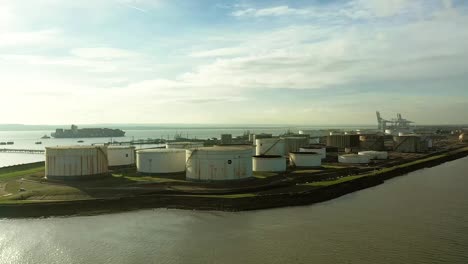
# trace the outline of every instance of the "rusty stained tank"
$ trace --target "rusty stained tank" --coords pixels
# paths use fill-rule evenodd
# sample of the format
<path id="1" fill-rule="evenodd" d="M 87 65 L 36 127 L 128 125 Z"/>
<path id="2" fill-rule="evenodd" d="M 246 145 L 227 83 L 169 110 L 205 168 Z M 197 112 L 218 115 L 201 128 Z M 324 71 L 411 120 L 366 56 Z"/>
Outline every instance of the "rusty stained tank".
<path id="1" fill-rule="evenodd" d="M 365 135 L 361 135 L 359 136 L 360 144 L 360 149 L 364 150 L 368 150 L 379 151 L 385 150 L 385 137 L 381 135 L 371 134 L 367 134 Z"/>
<path id="2" fill-rule="evenodd" d="M 45 175 L 47 179 L 70 180 L 77 180 L 95 178 L 102 176 L 107 175 L 108 171 L 108 161 L 107 146 L 58 146 L 56 147 L 46 147 L 46 162 Z"/>
<path id="3" fill-rule="evenodd" d="M 431 143 L 430 142 L 428 138 L 421 137 L 416 135 L 408 135 L 406 136 L 395 136 L 394 139 L 394 151 L 396 152 L 411 153 L 420 153 L 427 152 Z"/>
<path id="4" fill-rule="evenodd" d="M 327 136 L 327 146 L 333 146 L 341 149 L 348 148 L 359 148 L 360 146 L 360 135 L 329 135 L 331 136 Z"/>

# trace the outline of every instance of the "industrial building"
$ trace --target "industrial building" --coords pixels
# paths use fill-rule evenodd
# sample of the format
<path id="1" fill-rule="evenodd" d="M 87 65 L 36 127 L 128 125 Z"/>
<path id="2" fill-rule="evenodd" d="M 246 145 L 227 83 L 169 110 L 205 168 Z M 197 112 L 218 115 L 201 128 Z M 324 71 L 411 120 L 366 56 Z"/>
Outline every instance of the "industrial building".
<path id="1" fill-rule="evenodd" d="M 286 171 L 286 159 L 284 156 L 280 155 L 256 155 L 258 156 L 254 156 L 252 161 L 253 165 L 253 171 L 258 172 L 282 172 Z"/>
<path id="2" fill-rule="evenodd" d="M 186 150 L 186 177 L 188 180 L 207 181 L 218 181 L 237 180 L 249 178 L 253 176 L 252 171 L 252 148 L 247 147 L 227 146 L 220 146 L 216 147 L 206 147 Z"/>
<path id="3" fill-rule="evenodd" d="M 108 166 L 111 167 L 128 166 L 135 165 L 135 147 L 133 146 L 108 146 L 107 150 L 108 156 Z"/>
<path id="4" fill-rule="evenodd" d="M 177 173 L 184 172 L 185 170 L 186 151 L 183 149 L 179 149 L 146 149 L 136 151 L 137 160 L 136 158 L 137 171 L 141 173 L 149 174 L 172 173 Z"/>
<path id="5" fill-rule="evenodd" d="M 320 153 L 308 152 L 291 152 L 289 156 L 291 165 L 295 167 L 304 168 L 312 168 L 319 167 L 321 166 L 322 156 Z"/>
<path id="6" fill-rule="evenodd" d="M 341 149 L 348 148 L 359 148 L 360 146 L 360 135 L 330 135 L 328 136 L 327 137 L 327 146 L 333 146 Z"/>
<path id="7" fill-rule="evenodd" d="M 58 147 L 46 147 L 45 177 L 48 179 L 69 180 L 93 179 L 95 178 L 107 175 L 108 171 L 108 161 L 107 146 L 60 146 Z"/>
<path id="8" fill-rule="evenodd" d="M 430 147 L 431 147 L 432 143 L 430 139 L 421 137 L 416 135 L 409 135 L 405 136 L 395 136 L 394 139 L 394 151 L 396 152 L 413 153 L 418 153 L 427 152 Z"/>

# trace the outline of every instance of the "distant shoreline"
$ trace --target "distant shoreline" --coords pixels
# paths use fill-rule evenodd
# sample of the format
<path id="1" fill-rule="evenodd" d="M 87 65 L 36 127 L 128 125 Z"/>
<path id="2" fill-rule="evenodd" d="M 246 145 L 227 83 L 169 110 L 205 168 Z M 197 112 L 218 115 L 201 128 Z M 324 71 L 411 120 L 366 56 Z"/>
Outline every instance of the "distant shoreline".
<path id="1" fill-rule="evenodd" d="M 197 210 L 236 211 L 242 211 L 284 207 L 291 206 L 308 205 L 329 200 L 357 191 L 382 184 L 389 179 L 422 169 L 435 166 L 468 156 L 468 148 L 461 149 L 449 151 L 443 156 L 407 166 L 394 168 L 376 175 L 368 176 L 307 191 L 301 192 L 282 193 L 257 196 L 243 196 L 227 198 L 216 195 L 158 194 L 131 196 L 117 198 L 45 202 L 27 201 L 16 203 L 0 203 L 0 218 L 20 218 L 62 216 L 96 215 L 152 208 L 163 208 Z"/>

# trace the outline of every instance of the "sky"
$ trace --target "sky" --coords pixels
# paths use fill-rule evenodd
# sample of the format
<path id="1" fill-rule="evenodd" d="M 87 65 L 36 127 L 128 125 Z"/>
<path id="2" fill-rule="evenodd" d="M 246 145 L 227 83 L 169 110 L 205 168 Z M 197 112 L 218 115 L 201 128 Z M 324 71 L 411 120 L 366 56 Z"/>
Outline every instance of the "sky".
<path id="1" fill-rule="evenodd" d="M 0 0 L 0 123 L 47 124 L 135 123 L 142 124 L 174 123 L 211 124 L 301 124 L 305 125 L 350 124 L 374 124 L 376 109 L 388 120 L 401 111 L 403 116 L 420 124 L 468 124 L 468 0 L 297 0 L 293 1 L 271 0 L 193 0 L 86 0 L 74 1 L 52 0 Z"/>

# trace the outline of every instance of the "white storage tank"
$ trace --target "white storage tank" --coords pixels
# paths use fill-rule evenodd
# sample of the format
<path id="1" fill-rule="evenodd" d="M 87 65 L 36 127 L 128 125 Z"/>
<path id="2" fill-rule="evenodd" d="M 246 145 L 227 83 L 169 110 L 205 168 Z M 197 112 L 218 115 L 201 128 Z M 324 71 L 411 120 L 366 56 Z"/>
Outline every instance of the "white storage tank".
<path id="1" fill-rule="evenodd" d="M 325 159 L 326 157 L 326 148 L 324 145 L 323 147 L 317 146 L 313 146 L 311 147 L 303 147 L 298 150 L 301 152 L 311 152 L 320 154 L 322 159 Z"/>
<path id="2" fill-rule="evenodd" d="M 188 180 L 211 181 L 215 181 L 238 180 L 252 177 L 252 147 L 226 146 L 218 146 L 216 147 L 206 147 L 186 150 L 186 177 Z"/>
<path id="3" fill-rule="evenodd" d="M 166 143 L 166 148 L 169 149 L 186 149 L 195 148 L 199 148 L 204 146 L 203 142 L 168 142 L 170 143 Z"/>
<path id="4" fill-rule="evenodd" d="M 127 166 L 134 165 L 135 163 L 135 147 L 133 146 L 108 146 L 107 153 L 108 151 L 108 163 L 109 167 Z"/>
<path id="5" fill-rule="evenodd" d="M 338 158 L 339 163 L 356 164 L 366 164 L 370 162 L 370 157 L 366 155 L 351 154 L 348 154 L 344 155 L 340 155 Z"/>
<path id="6" fill-rule="evenodd" d="M 321 163 L 322 157 L 322 155 L 318 153 L 310 152 L 291 152 L 289 155 L 291 165 L 297 167 L 311 168 L 315 167 L 319 167 L 323 164 Z"/>
<path id="7" fill-rule="evenodd" d="M 253 171 L 260 172 L 282 172 L 286 171 L 286 158 L 280 155 L 256 155 L 258 156 L 254 156 L 252 161 L 253 167 Z"/>
<path id="8" fill-rule="evenodd" d="M 388 152 L 384 151 L 362 151 L 358 152 L 358 155 L 366 155 L 370 157 L 370 159 L 384 160 L 388 159 Z"/>
<path id="9" fill-rule="evenodd" d="M 285 143 L 284 139 L 278 138 L 264 138 L 262 139 L 256 139 L 256 155 L 277 155 L 284 156 L 285 154 Z"/>
<path id="10" fill-rule="evenodd" d="M 144 149 L 136 151 L 137 158 L 136 163 L 138 172 L 150 174 L 175 173 L 179 173 L 185 171 L 185 167 L 186 151 L 183 149 Z"/>
<path id="11" fill-rule="evenodd" d="M 88 179 L 86 178 L 92 179 L 101 176 L 107 175 L 108 171 L 108 167 L 107 146 L 58 146 L 56 147 L 46 147 L 45 175 L 47 179 L 71 180 Z"/>

